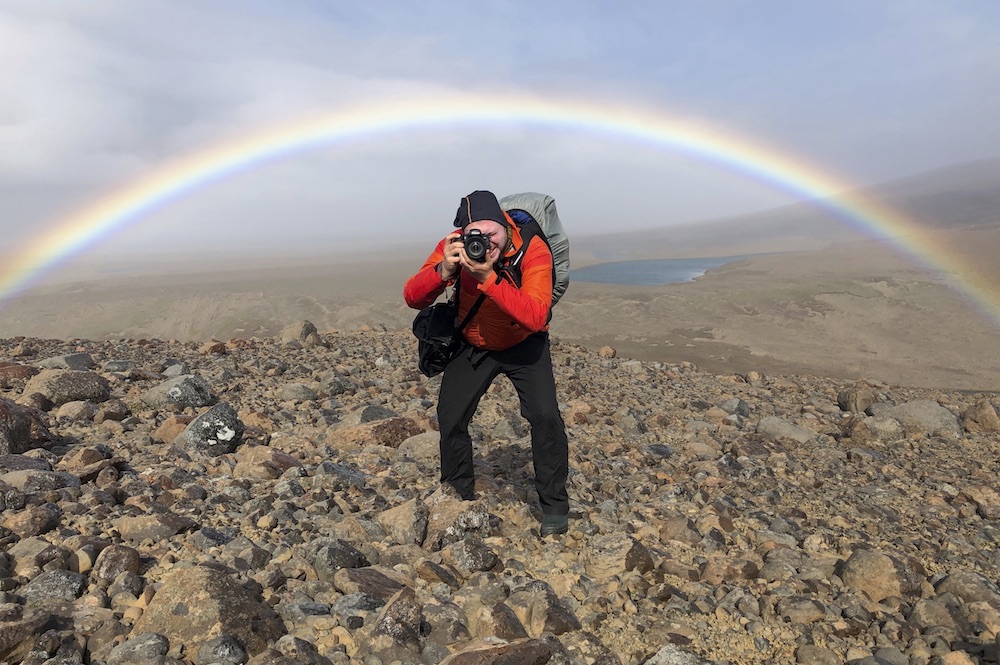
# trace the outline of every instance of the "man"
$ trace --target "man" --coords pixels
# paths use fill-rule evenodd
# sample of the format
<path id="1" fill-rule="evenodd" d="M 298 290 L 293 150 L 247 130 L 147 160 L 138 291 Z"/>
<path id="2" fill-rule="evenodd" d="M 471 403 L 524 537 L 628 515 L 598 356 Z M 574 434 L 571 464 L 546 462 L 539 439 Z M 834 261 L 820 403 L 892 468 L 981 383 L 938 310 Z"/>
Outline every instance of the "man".
<path id="1" fill-rule="evenodd" d="M 444 369 L 437 410 L 440 431 L 441 481 L 450 485 L 466 500 L 474 499 L 473 447 L 468 428 L 480 400 L 498 374 L 509 377 L 519 396 L 522 415 L 530 422 L 535 484 L 543 514 L 540 535 L 564 534 L 568 529 L 568 497 L 566 489 L 568 470 L 568 441 L 558 406 L 548 338 L 548 320 L 552 297 L 552 258 L 546 243 L 537 237 L 523 249 L 520 231 L 501 208 L 494 193 L 478 190 L 462 199 L 454 224 L 463 231 L 451 233 L 440 242 L 422 267 L 405 285 L 404 296 L 409 307 L 420 309 L 431 305 L 449 284 L 459 289 L 459 320 L 463 320 L 482 294 L 486 297 L 462 332 L 468 346 Z M 462 237 L 476 230 L 489 240 L 489 249 L 481 262 L 470 258 Z"/>

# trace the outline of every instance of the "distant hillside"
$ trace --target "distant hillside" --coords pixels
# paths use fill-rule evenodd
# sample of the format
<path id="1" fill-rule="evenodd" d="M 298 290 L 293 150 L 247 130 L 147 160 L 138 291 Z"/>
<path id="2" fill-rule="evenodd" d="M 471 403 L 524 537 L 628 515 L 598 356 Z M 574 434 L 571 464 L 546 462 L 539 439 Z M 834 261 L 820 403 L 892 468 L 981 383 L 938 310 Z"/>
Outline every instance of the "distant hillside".
<path id="1" fill-rule="evenodd" d="M 817 249 L 836 243 L 863 239 L 864 233 L 820 201 L 790 205 L 758 213 L 644 231 L 574 238 L 574 255 L 579 264 L 635 258 L 685 257 Z M 852 193 L 894 210 L 918 223 L 934 229 L 951 229 L 1000 224 L 1000 158 L 956 165 L 861 189 Z"/>

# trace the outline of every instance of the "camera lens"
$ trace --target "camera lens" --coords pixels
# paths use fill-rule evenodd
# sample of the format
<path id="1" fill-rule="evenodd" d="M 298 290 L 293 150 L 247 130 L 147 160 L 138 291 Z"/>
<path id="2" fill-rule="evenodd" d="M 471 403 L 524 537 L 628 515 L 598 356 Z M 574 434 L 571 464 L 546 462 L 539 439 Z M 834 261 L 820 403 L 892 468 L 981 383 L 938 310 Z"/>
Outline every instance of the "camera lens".
<path id="1" fill-rule="evenodd" d="M 471 260 L 481 263 L 485 262 L 489 247 L 488 238 L 475 230 L 472 231 L 463 237 L 466 252 Z"/>

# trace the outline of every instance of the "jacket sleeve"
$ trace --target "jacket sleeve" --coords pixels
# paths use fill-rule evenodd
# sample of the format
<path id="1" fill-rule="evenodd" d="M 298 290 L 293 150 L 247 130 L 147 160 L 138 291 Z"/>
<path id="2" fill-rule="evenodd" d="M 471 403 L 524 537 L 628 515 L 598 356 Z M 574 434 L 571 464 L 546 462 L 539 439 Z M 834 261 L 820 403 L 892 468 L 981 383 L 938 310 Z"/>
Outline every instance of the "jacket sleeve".
<path id="1" fill-rule="evenodd" d="M 438 264 L 443 260 L 444 239 L 442 239 L 418 272 L 407 281 L 404 287 L 404 298 L 408 306 L 415 309 L 421 309 L 432 304 L 445 289 L 450 284 L 454 283 L 454 279 L 442 281 L 437 269 Z"/>
<path id="2" fill-rule="evenodd" d="M 548 322 L 552 299 L 552 261 L 550 252 L 544 242 L 538 240 L 530 243 L 521 265 L 522 278 L 521 289 L 517 288 L 507 280 L 498 281 L 495 275 L 477 287 L 483 292 L 522 327 L 534 333 L 545 329 Z"/>

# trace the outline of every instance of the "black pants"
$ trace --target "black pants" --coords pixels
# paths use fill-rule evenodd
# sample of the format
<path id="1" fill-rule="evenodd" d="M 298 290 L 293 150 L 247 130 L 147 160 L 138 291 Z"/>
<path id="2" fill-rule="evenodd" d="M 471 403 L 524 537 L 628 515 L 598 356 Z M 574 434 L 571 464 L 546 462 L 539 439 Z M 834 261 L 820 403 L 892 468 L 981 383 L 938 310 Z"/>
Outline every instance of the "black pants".
<path id="1" fill-rule="evenodd" d="M 510 379 L 519 396 L 521 413 L 531 425 L 531 439 L 536 488 L 543 513 L 561 515 L 569 513 L 566 483 L 568 472 L 568 441 L 563 421 L 559 412 L 547 333 L 538 333 L 507 350 L 488 352 L 466 349 L 447 366 L 443 375 L 437 411 L 440 430 L 441 481 L 451 484 L 463 498 L 472 499 L 474 495 L 473 447 L 468 428 L 481 398 L 498 375 L 503 374 Z"/>

